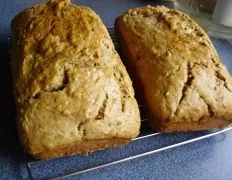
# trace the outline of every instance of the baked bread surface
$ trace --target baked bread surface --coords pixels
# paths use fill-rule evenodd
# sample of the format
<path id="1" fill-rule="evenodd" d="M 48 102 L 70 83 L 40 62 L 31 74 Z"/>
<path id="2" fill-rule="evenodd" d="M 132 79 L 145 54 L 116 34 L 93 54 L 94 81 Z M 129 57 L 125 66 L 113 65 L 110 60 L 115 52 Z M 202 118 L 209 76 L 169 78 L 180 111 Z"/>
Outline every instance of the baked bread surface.
<path id="1" fill-rule="evenodd" d="M 162 131 L 167 132 L 196 130 L 212 128 L 219 128 L 227 126 L 232 120 L 232 80 L 230 75 L 225 67 L 221 62 L 214 47 L 206 33 L 187 15 L 176 10 L 172 10 L 162 6 L 152 7 L 147 5 L 147 7 L 132 9 L 116 19 L 116 31 L 120 43 L 123 56 L 125 56 L 125 62 L 130 70 L 135 73 L 138 79 L 132 78 L 135 81 L 139 81 L 144 94 L 144 100 L 150 115 L 149 121 L 152 127 L 157 131 Z"/>
<path id="2" fill-rule="evenodd" d="M 49 2 L 37 5 L 25 10 L 15 17 L 12 23 L 13 42 L 12 43 L 12 68 L 15 92 L 18 128 L 20 139 L 26 151 L 36 158 L 49 158 L 68 154 L 79 153 L 84 153 L 107 147 L 116 146 L 127 143 L 130 139 L 135 137 L 139 134 L 140 122 L 140 116 L 138 106 L 135 99 L 131 81 L 117 53 L 106 29 L 99 17 L 91 8 L 75 6 L 67 0 L 50 0 Z"/>

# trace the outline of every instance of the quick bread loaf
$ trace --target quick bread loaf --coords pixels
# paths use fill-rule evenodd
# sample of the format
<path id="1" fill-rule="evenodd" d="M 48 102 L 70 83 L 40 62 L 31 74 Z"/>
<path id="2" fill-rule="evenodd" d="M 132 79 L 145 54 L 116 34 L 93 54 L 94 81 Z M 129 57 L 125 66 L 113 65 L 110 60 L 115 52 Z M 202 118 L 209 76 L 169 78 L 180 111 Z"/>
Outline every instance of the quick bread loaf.
<path id="1" fill-rule="evenodd" d="M 221 128 L 226 126 L 232 122 L 232 80 L 230 75 L 225 67 L 221 62 L 216 51 L 207 35 L 189 16 L 176 10 L 172 10 L 162 6 L 152 7 L 147 5 L 147 7 L 132 9 L 121 16 L 117 18 L 115 26 L 122 53 L 125 58 L 125 62 L 130 70 L 135 73 L 136 79 L 132 74 L 132 81 L 139 84 L 144 94 L 144 101 L 150 115 L 149 122 L 154 130 L 163 132 L 192 131 L 211 128 Z"/>
<path id="2" fill-rule="evenodd" d="M 85 153 L 108 147 L 118 146 L 127 143 L 139 134 L 140 122 L 140 116 L 138 106 L 135 99 L 131 81 L 117 53 L 106 29 L 99 17 L 94 11 L 87 7 L 81 7 L 71 4 L 69 0 L 50 0 L 49 2 L 37 5 L 25 10 L 15 17 L 12 22 L 12 31 L 13 35 L 12 44 L 12 68 L 16 103 L 18 131 L 21 141 L 26 151 L 36 158 L 42 159 L 71 154 Z"/>

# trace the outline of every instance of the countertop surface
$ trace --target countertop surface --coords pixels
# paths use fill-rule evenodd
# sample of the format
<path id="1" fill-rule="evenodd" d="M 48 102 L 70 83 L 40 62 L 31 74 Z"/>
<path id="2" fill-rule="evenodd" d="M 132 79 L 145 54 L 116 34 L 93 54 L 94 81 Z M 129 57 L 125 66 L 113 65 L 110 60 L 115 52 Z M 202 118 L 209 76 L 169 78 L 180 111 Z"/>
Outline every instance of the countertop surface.
<path id="1" fill-rule="evenodd" d="M 179 147 L 127 161 L 114 165 L 99 169 L 69 177 L 66 179 L 166 179 L 201 179 L 218 180 L 216 179 L 228 180 L 232 179 L 232 130 L 206 139 Z M 0 30 L 1 63 L 0 70 L 1 85 L 0 92 L 0 108 L 1 114 L 0 123 L 0 179 L 28 179 L 30 176 L 27 170 L 26 162 L 31 161 L 31 159 L 26 158 L 18 141 L 14 117 L 14 106 L 12 92 L 12 87 L 10 73 L 8 46 L 8 38 L 10 35 L 10 22 L 15 15 L 22 10 L 35 4 L 43 2 L 39 0 L 0 0 L 0 13 L 1 11 Z M 49 177 L 54 177 L 66 173 L 84 169 L 142 153 L 155 149 L 211 133 L 211 131 L 202 131 L 202 132 L 159 135 L 134 141 L 123 147 L 96 152 L 88 156 L 76 156 L 60 158 L 47 161 L 34 161 L 31 165 L 31 174 L 34 179 L 43 179 Z M 130 8 L 152 4 L 159 3 L 159 1 L 143 0 L 85 0 L 72 0 L 77 4 L 91 6 L 101 17 L 106 26 L 113 26 L 115 17 Z M 232 45 L 230 41 L 212 39 L 215 46 L 223 62 L 232 74 Z M 171 6 L 167 1 L 164 5 Z"/>

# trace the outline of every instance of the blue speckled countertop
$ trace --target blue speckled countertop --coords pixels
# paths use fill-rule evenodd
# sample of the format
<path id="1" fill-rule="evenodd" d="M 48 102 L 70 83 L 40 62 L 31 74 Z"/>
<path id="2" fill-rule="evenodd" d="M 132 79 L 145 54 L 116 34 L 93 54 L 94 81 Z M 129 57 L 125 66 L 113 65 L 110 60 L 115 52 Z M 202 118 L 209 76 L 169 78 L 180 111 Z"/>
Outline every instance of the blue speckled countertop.
<path id="1" fill-rule="evenodd" d="M 125 162 L 115 165 L 70 177 L 66 179 L 165 179 L 191 179 L 228 180 L 232 179 L 232 131 L 230 131 L 204 140 L 161 152 Z M 26 166 L 26 161 L 21 147 L 18 142 L 14 119 L 14 106 L 13 102 L 9 63 L 7 39 L 10 35 L 10 30 L 9 26 L 12 18 L 23 9 L 37 3 L 42 2 L 41 0 L 0 0 L 0 10 L 1 14 L 0 27 L 0 39 L 1 55 L 0 76 L 1 80 L 0 97 L 0 109 L 1 113 L 0 122 L 0 179 L 28 179 L 29 177 Z M 36 179 L 41 179 L 73 171 L 76 169 L 80 170 L 83 169 L 115 160 L 145 152 L 153 149 L 165 146 L 210 133 L 208 132 L 197 132 L 195 133 L 186 133 L 163 135 L 137 140 L 124 147 L 101 151 L 88 156 L 75 156 L 56 159 L 48 161 L 36 162 L 31 165 L 32 176 Z M 148 4 L 152 4 L 159 1 L 143 0 L 78 0 L 73 0 L 75 4 L 87 5 L 93 8 L 101 17 L 107 26 L 113 26 L 115 17 L 129 8 L 141 6 Z M 232 44 L 228 41 L 212 39 L 222 59 L 222 60 L 232 74 Z"/>

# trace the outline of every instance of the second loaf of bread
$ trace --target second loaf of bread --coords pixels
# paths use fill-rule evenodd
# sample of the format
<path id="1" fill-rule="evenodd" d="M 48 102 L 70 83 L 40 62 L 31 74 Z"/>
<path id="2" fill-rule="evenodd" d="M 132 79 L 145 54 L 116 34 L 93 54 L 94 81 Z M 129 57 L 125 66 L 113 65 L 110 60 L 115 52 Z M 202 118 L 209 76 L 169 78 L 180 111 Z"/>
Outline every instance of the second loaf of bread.
<path id="1" fill-rule="evenodd" d="M 172 10 L 161 6 L 153 7 L 150 6 L 142 8 L 131 9 L 116 20 L 116 27 L 123 55 L 126 57 L 125 61 L 130 69 L 135 73 L 138 78 L 133 81 L 139 81 L 141 90 L 143 90 L 145 102 L 152 117 L 149 122 L 155 130 L 169 132 L 195 130 L 224 127 L 232 122 L 232 80 L 227 70 L 220 60 L 215 49 L 206 33 L 187 15 L 176 10 Z"/>

